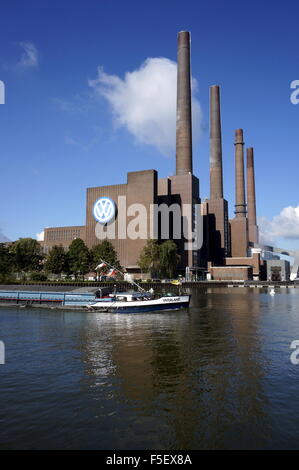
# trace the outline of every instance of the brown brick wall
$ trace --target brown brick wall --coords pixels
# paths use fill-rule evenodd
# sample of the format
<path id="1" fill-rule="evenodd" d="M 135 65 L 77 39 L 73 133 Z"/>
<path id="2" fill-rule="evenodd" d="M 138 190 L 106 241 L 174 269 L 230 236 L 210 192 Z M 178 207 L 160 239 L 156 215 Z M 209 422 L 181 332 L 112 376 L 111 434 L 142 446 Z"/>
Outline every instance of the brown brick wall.
<path id="1" fill-rule="evenodd" d="M 250 266 L 238 266 L 234 267 L 212 267 L 211 269 L 212 279 L 215 280 L 244 280 L 244 281 L 248 280 L 252 280 L 253 276 L 252 269 Z"/>
<path id="2" fill-rule="evenodd" d="M 247 218 L 243 217 L 238 218 L 230 219 L 229 224 L 230 222 L 230 227 L 231 249 L 231 257 L 247 257 L 248 251 L 248 227 Z"/>
<path id="3" fill-rule="evenodd" d="M 253 253 L 253 257 L 242 257 L 226 258 L 225 261 L 225 265 L 228 266 L 244 265 L 251 266 L 253 269 L 253 274 L 256 275 L 260 275 L 260 254 L 258 253 Z"/>
<path id="4" fill-rule="evenodd" d="M 64 247 L 64 248 L 68 248 L 72 241 L 77 238 L 81 238 L 84 242 L 85 240 L 86 234 L 85 230 L 85 226 L 67 226 L 63 227 L 53 227 L 44 229 L 44 241 L 40 243 L 47 254 L 51 248 L 56 245 L 60 245 Z"/>
<path id="5" fill-rule="evenodd" d="M 157 173 L 154 169 L 145 171 L 135 172 L 128 173 L 127 184 L 87 188 L 86 220 L 86 242 L 88 247 L 91 248 L 101 242 L 96 236 L 95 229 L 97 223 L 92 214 L 93 206 L 96 200 L 101 197 L 109 197 L 117 204 L 118 200 L 118 196 L 126 196 L 126 210 L 122 210 L 122 208 L 117 207 L 118 212 L 115 222 L 115 239 L 110 239 L 118 254 L 121 265 L 129 267 L 136 266 L 140 253 L 147 240 L 139 239 L 132 240 L 128 238 L 120 239 L 118 237 L 119 224 L 124 220 L 124 229 L 134 218 L 134 216 L 127 217 L 126 211 L 130 205 L 138 203 L 143 204 L 147 209 L 147 236 L 150 237 L 150 213 L 151 215 L 150 205 L 155 203 L 157 198 Z"/>

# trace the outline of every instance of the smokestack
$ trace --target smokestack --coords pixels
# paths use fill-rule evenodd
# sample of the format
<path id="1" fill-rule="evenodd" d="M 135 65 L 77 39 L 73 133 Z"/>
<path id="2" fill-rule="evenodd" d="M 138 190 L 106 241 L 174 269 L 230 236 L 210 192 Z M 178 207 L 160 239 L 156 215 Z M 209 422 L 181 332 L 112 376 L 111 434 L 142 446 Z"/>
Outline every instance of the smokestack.
<path id="1" fill-rule="evenodd" d="M 256 225 L 257 222 L 256 217 L 256 205 L 255 186 L 254 163 L 253 148 L 248 148 L 247 151 L 247 199 L 248 217 L 248 221 L 249 225 Z"/>
<path id="2" fill-rule="evenodd" d="M 244 172 L 244 155 L 243 148 L 244 144 L 243 137 L 243 130 L 238 128 L 235 132 L 235 182 L 236 188 L 235 198 L 236 196 L 235 205 L 235 213 L 237 218 L 246 217 L 245 187 Z"/>
<path id="3" fill-rule="evenodd" d="M 256 205 L 255 184 L 254 161 L 254 152 L 252 147 L 247 149 L 246 155 L 247 165 L 247 200 L 248 214 L 249 236 L 249 241 L 251 242 L 258 243 L 258 231 L 256 213 Z"/>
<path id="4" fill-rule="evenodd" d="M 210 88 L 210 199 L 216 199 L 223 198 L 223 183 L 222 160 L 222 150 L 221 127 L 220 95 L 220 86 L 215 85 Z"/>
<path id="5" fill-rule="evenodd" d="M 186 31 L 182 31 L 178 33 L 178 57 L 177 80 L 177 105 L 176 128 L 176 175 L 182 175 L 192 173 L 192 130 L 191 107 L 191 85 L 190 62 L 190 34 Z"/>

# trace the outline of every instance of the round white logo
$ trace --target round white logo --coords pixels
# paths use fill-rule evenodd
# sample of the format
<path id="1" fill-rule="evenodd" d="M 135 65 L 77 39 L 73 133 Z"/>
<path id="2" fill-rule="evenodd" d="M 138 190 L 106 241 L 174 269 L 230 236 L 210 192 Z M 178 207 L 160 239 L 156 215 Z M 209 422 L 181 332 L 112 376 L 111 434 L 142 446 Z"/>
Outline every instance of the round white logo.
<path id="1" fill-rule="evenodd" d="M 115 215 L 115 204 L 113 200 L 107 197 L 103 197 L 98 199 L 95 203 L 93 207 L 93 215 L 95 219 L 99 222 L 103 224 L 107 223 L 112 220 L 112 219 Z"/>

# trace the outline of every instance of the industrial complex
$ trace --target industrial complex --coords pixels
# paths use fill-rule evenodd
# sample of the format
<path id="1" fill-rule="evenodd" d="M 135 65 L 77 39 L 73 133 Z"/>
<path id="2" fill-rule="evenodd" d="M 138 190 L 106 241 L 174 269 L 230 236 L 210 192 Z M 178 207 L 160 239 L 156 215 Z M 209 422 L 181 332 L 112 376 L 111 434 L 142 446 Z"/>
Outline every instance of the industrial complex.
<path id="1" fill-rule="evenodd" d="M 210 199 L 200 200 L 199 179 L 193 174 L 192 153 L 192 122 L 190 56 L 190 33 L 182 30 L 178 35 L 176 149 L 176 174 L 166 178 L 159 178 L 156 170 L 136 171 L 127 173 L 127 181 L 114 185 L 88 188 L 86 195 L 86 226 L 77 226 L 45 228 L 44 233 L 43 249 L 46 253 L 55 245 L 63 245 L 66 249 L 75 238 L 81 238 L 90 249 L 105 238 L 109 239 L 117 251 L 120 264 L 133 276 L 140 277 L 147 273 L 141 273 L 138 264 L 140 252 L 150 238 L 165 239 L 173 239 L 178 246 L 179 260 L 178 271 L 188 279 L 201 278 L 215 280 L 249 280 L 253 279 L 288 280 L 290 273 L 289 261 L 282 260 L 275 254 L 272 248 L 267 249 L 259 245 L 259 232 L 257 224 L 254 163 L 254 148 L 244 148 L 244 136 L 242 128 L 235 130 L 235 217 L 229 220 L 228 211 L 228 203 L 224 196 L 223 185 L 220 86 L 210 86 Z"/>

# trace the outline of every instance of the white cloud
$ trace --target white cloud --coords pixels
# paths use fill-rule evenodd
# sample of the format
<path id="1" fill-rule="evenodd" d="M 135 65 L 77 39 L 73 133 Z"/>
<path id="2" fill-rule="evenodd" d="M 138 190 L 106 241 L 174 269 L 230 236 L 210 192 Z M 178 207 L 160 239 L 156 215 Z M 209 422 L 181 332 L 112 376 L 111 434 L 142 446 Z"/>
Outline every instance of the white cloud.
<path id="1" fill-rule="evenodd" d="M 37 241 L 44 241 L 44 230 L 40 231 L 42 232 L 36 233 L 36 237 Z"/>
<path id="2" fill-rule="evenodd" d="M 260 242 L 266 244 L 273 244 L 277 238 L 294 239 L 299 239 L 299 206 L 295 207 L 290 206 L 283 209 L 282 210 L 279 215 L 275 216 L 270 220 L 265 217 L 258 217 L 258 223 L 260 231 Z"/>
<path id="3" fill-rule="evenodd" d="M 270 223 L 270 222 L 266 217 L 262 216 L 261 216 L 257 218 L 257 219 L 259 230 L 259 243 L 263 245 L 266 245 L 275 246 L 275 239 L 271 230 Z"/>
<path id="4" fill-rule="evenodd" d="M 174 155 L 175 151 L 176 100 L 177 78 L 177 67 L 176 63 L 166 58 L 148 58 L 136 71 L 126 73 L 123 80 L 115 75 L 110 75 L 104 72 L 102 67 L 98 67 L 98 77 L 94 80 L 89 80 L 89 84 L 97 93 L 108 101 L 112 109 L 115 124 L 126 128 L 135 138 L 138 143 L 151 145 L 155 147 L 164 155 Z M 199 101 L 194 97 L 197 90 L 197 81 L 192 78 L 192 90 L 193 98 L 192 103 L 194 140 L 198 137 L 201 129 L 202 114 Z"/>
<path id="5" fill-rule="evenodd" d="M 22 47 L 23 51 L 22 55 L 17 65 L 19 67 L 23 68 L 34 67 L 38 66 L 38 52 L 36 47 L 32 42 L 28 41 L 23 41 L 18 44 Z"/>

